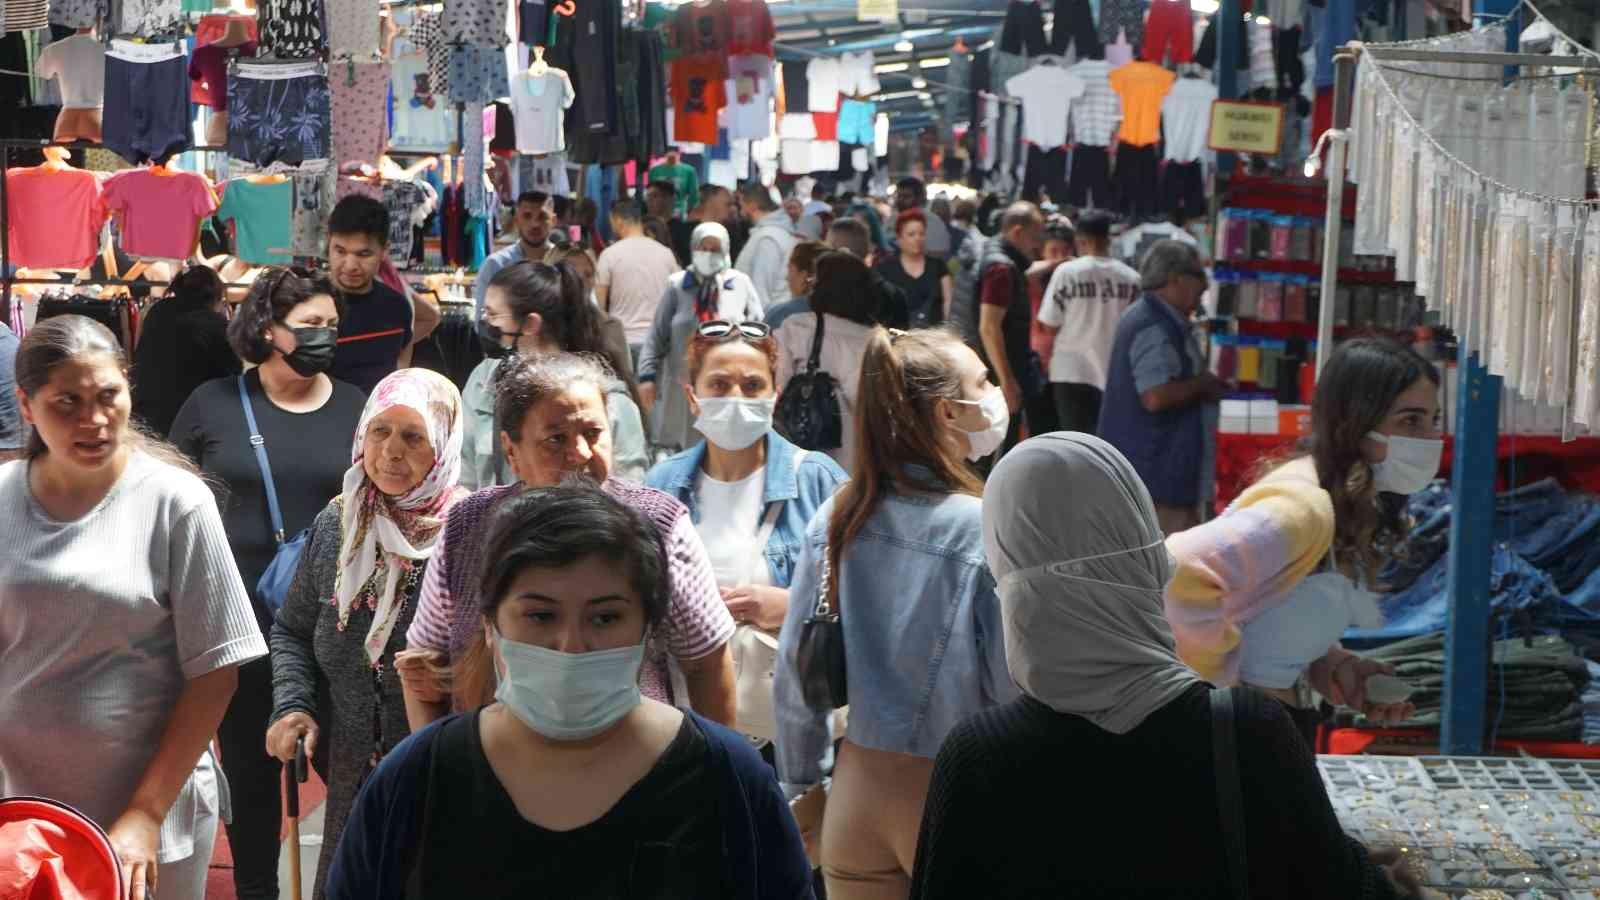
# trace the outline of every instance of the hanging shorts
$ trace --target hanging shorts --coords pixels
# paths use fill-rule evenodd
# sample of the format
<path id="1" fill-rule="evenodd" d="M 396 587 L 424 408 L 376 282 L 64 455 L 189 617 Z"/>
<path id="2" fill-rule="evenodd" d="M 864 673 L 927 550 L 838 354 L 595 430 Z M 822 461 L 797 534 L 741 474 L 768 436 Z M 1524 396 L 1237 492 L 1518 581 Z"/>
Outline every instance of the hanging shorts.
<path id="1" fill-rule="evenodd" d="M 321 63 L 313 61 L 288 62 L 238 62 L 229 77 L 228 90 L 230 112 L 227 149 L 230 156 L 263 167 L 278 163 L 297 167 L 308 160 L 329 158 L 331 150 L 327 138 L 331 130 L 330 95 L 328 80 Z"/>
<path id="2" fill-rule="evenodd" d="M 848 99 L 842 100 L 838 113 L 837 128 L 837 140 L 842 143 L 870 145 L 874 142 L 874 123 L 876 112 L 876 104 L 872 102 Z"/>
<path id="3" fill-rule="evenodd" d="M 387 99 L 392 70 L 388 62 L 369 62 L 337 61 L 329 67 L 330 102 L 333 150 L 337 164 L 364 163 L 375 165 L 387 147 Z"/>
<path id="4" fill-rule="evenodd" d="M 1180 223 L 1205 217 L 1208 213 L 1204 187 L 1203 164 L 1198 160 L 1186 163 L 1168 161 L 1164 164 L 1160 184 L 1160 195 L 1165 201 L 1165 211 L 1172 215 L 1175 221 Z"/>
<path id="5" fill-rule="evenodd" d="M 1145 30 L 1142 58 L 1160 65 L 1169 53 L 1174 64 L 1193 61 L 1193 17 L 1189 0 L 1153 0 Z"/>
<path id="6" fill-rule="evenodd" d="M 1066 203 L 1077 209 L 1110 209 L 1113 202 L 1111 185 L 1109 152 L 1107 147 L 1079 144 L 1073 148 Z"/>
<path id="7" fill-rule="evenodd" d="M 1115 176 L 1121 211 L 1126 215 L 1138 219 L 1150 217 L 1159 212 L 1158 189 L 1158 148 L 1154 146 L 1137 146 L 1121 143 L 1117 150 Z"/>
<path id="8" fill-rule="evenodd" d="M 1096 29 L 1089 0 L 1056 0 L 1055 5 L 1050 47 L 1050 52 L 1059 55 L 1065 55 L 1069 46 L 1075 46 L 1079 60 L 1103 57 L 1103 51 Z"/>
<path id="9" fill-rule="evenodd" d="M 164 159 L 190 146 L 188 65 L 181 44 L 140 44 L 114 39 L 105 58 L 106 67 L 102 144 L 133 164 Z"/>
<path id="10" fill-rule="evenodd" d="M 463 103 L 490 104 L 497 99 L 511 96 L 505 49 L 461 44 L 450 48 L 447 80 L 451 102 Z"/>
<path id="11" fill-rule="evenodd" d="M 1117 42 L 1118 34 L 1125 31 L 1128 44 L 1136 48 L 1143 42 L 1145 23 L 1145 0 L 1102 0 L 1099 27 L 1099 36 L 1103 44 L 1108 46 Z"/>

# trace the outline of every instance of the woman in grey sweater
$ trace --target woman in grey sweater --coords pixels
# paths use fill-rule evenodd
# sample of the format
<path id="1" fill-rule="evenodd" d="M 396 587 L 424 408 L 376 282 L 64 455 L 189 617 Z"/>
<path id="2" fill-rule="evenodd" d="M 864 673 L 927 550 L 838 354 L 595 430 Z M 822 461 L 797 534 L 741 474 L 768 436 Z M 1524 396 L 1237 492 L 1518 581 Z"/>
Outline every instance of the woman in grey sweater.
<path id="1" fill-rule="evenodd" d="M 270 754 L 286 762 L 293 758 L 297 739 L 304 737 L 308 754 L 326 740 L 327 811 L 314 897 L 321 899 L 328 866 L 359 787 L 369 771 L 409 733 L 400 682 L 394 675 L 394 655 L 402 650 L 427 565 L 449 509 L 465 492 L 458 487 L 463 426 L 461 397 L 451 382 L 434 372 L 415 368 L 396 371 L 380 382 L 369 399 L 356 430 L 344 490 L 316 518 L 288 596 L 272 628 L 274 712 L 265 743 Z"/>

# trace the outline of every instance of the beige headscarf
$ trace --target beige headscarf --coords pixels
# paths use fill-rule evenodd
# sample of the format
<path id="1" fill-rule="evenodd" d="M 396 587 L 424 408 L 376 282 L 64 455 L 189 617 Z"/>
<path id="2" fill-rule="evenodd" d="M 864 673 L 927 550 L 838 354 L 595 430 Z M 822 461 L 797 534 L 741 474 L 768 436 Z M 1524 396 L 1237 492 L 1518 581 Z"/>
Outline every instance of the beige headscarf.
<path id="1" fill-rule="evenodd" d="M 1149 494 L 1129 462 L 1109 444 L 1086 434 L 1059 431 L 1031 439 L 1011 450 L 995 468 L 985 487 L 983 510 L 985 547 L 990 569 L 998 581 L 1008 667 L 1021 690 L 1059 712 L 1079 715 L 1111 733 L 1126 733 L 1201 679 L 1178 659 L 1172 632 L 1163 612 L 1162 590 L 1174 570 Z"/>

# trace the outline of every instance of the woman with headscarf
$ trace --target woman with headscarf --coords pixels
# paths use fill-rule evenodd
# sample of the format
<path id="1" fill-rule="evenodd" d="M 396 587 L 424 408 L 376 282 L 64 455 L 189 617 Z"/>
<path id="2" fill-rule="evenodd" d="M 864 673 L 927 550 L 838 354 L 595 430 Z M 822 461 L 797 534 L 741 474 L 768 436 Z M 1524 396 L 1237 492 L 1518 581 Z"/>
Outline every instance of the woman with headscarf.
<path id="1" fill-rule="evenodd" d="M 266 739 L 267 753 L 286 763 L 294 758 L 297 739 L 304 738 L 308 754 L 322 742 L 326 749 L 327 810 L 314 897 L 321 898 L 329 863 L 360 786 L 377 762 L 410 733 L 400 679 L 393 676 L 395 654 L 404 649 L 425 571 L 451 507 L 465 492 L 458 487 L 463 429 L 462 399 L 451 381 L 431 370 L 412 368 L 395 371 L 377 384 L 356 429 L 343 491 L 316 517 L 298 570 L 271 632 L 274 709 Z"/>
<path id="2" fill-rule="evenodd" d="M 1398 864 L 1381 865 L 1340 828 L 1311 754 L 1281 705 L 1252 689 L 1232 689 L 1236 765 L 1240 778 L 1246 889 L 1231 887 L 1212 723 L 1212 688 L 1179 660 L 1162 608 L 1162 588 L 1174 571 L 1148 492 L 1128 461 L 1107 443 L 1083 433 L 1056 432 L 1025 441 L 1004 457 L 985 484 L 984 549 L 998 588 L 1007 666 L 1023 697 L 967 719 L 946 737 L 935 766 L 920 833 L 912 898 L 1121 897 L 1158 898 L 1383 898 L 1420 895 L 1418 883 Z M 1039 490 L 1041 484 L 1064 485 L 1070 496 Z M 1071 827 L 1040 828 L 1038 823 L 1066 821 Z"/>
<path id="3" fill-rule="evenodd" d="M 731 243 L 726 227 L 716 222 L 703 222 L 694 229 L 691 238 L 692 263 L 689 268 L 671 277 L 641 350 L 637 368 L 641 406 L 649 414 L 653 443 L 662 450 L 675 453 L 696 442 L 688 402 L 687 348 L 701 323 L 720 320 L 732 322 L 761 321 L 763 312 L 759 293 L 750 277 L 732 268 Z"/>

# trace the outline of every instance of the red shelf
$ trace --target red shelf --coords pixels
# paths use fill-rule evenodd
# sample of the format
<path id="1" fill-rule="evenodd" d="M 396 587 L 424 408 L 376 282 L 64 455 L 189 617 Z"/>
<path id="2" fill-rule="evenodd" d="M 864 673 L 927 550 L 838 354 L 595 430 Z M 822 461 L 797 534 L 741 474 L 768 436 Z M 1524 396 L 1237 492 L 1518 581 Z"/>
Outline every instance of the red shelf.
<path id="1" fill-rule="evenodd" d="M 1260 259 L 1222 259 L 1215 262 L 1216 267 L 1225 269 L 1300 275 L 1321 277 L 1321 262 L 1311 261 Z M 1393 270 L 1374 271 L 1355 269 L 1339 269 L 1338 280 L 1343 283 L 1371 283 L 1392 284 L 1397 283 Z"/>

